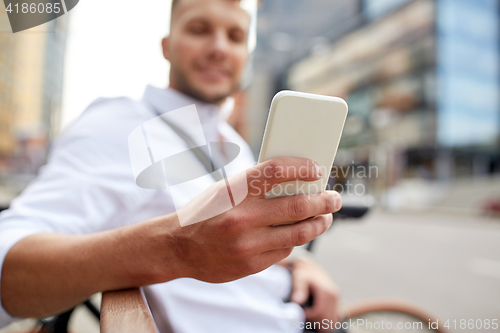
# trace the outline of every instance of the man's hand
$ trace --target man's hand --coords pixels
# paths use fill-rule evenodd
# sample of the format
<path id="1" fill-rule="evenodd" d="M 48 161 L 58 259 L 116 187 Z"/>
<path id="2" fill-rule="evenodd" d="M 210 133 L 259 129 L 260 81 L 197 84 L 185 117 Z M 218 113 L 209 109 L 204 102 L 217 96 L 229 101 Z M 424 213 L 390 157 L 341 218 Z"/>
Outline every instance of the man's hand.
<path id="1" fill-rule="evenodd" d="M 321 178 L 313 161 L 297 158 L 276 158 L 246 170 L 246 179 L 237 174 L 229 179 L 233 184 L 249 186 L 249 194 L 241 203 L 229 211 L 197 223 L 181 227 L 176 212 L 134 225 L 88 235 L 36 234 L 23 238 L 10 249 L 4 260 L 0 288 L 2 305 L 11 315 L 21 317 L 44 317 L 61 312 L 83 301 L 96 292 L 134 287 L 164 282 L 183 277 L 188 277 L 211 282 L 224 282 L 234 280 L 261 271 L 288 256 L 294 246 L 305 244 L 327 230 L 332 221 L 331 213 L 340 209 L 341 199 L 337 192 L 328 191 L 312 195 L 302 195 L 265 199 L 265 193 L 278 183 L 294 180 L 313 181 Z M 228 189 L 223 181 L 215 184 L 185 207 L 182 213 L 197 214 L 211 208 Z M 298 221 L 294 225 L 272 226 L 278 224 Z"/>
<path id="2" fill-rule="evenodd" d="M 293 247 L 305 244 L 320 235 L 329 228 L 332 222 L 332 213 L 340 209 L 342 200 L 337 192 L 330 191 L 314 194 L 303 194 L 269 199 L 265 199 L 265 194 L 274 186 L 280 183 L 293 180 L 314 181 L 321 177 L 321 169 L 313 161 L 300 158 L 281 157 L 272 159 L 247 170 L 244 178 L 240 173 L 228 178 L 232 188 L 248 186 L 248 195 L 242 202 L 226 212 L 204 221 L 178 228 L 171 233 L 176 241 L 174 248 L 184 264 L 184 275 L 208 282 L 225 282 L 258 272 L 281 260 L 289 255 Z M 182 209 L 195 217 L 216 206 L 229 189 L 224 182 L 218 182 Z M 278 225 L 292 222 L 296 224 Z"/>
<path id="3" fill-rule="evenodd" d="M 338 305 L 339 295 L 337 286 L 324 270 L 316 263 L 309 259 L 307 260 L 298 260 L 293 264 L 292 273 L 292 279 L 293 283 L 291 301 L 295 302 L 301 305 L 306 303 L 311 295 L 313 299 L 313 305 L 304 309 L 307 322 L 318 322 L 322 323 L 323 319 L 327 319 L 329 323 L 329 327 L 335 327 L 335 323 L 341 319 L 339 313 Z M 320 329 L 320 332 L 329 332 L 332 330 L 326 329 Z"/>

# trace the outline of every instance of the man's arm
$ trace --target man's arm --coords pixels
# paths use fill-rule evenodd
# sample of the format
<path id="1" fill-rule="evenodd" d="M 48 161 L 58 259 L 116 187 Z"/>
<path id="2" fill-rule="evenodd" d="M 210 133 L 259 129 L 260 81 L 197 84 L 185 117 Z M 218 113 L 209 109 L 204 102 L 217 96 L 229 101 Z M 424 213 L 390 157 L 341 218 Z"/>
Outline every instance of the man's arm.
<path id="1" fill-rule="evenodd" d="M 265 199 L 265 193 L 278 183 L 294 180 L 313 181 L 320 177 L 320 172 L 310 160 L 296 158 L 277 158 L 246 170 L 247 177 L 233 176 L 234 182 L 248 181 L 249 194 L 239 205 L 224 213 L 201 222 L 181 227 L 175 214 L 158 217 L 136 225 L 90 235 L 72 236 L 53 234 L 39 234 L 26 237 L 12 247 L 5 258 L 2 271 L 0 290 L 3 308 L 13 316 L 26 317 L 42 317 L 60 312 L 77 304 L 96 292 L 159 283 L 182 277 L 190 277 L 213 283 L 230 281 L 258 272 L 287 257 L 293 247 L 307 243 L 327 230 L 332 220 L 331 213 L 340 209 L 341 201 L 337 192 L 328 191 L 311 195 L 300 195 L 270 199 Z M 228 191 L 224 182 L 218 182 L 201 195 L 205 198 L 215 198 Z M 182 209 L 197 213 L 210 208 L 211 200 L 195 200 Z M 273 226 L 278 224 L 301 221 L 291 225 Z M 297 171 L 307 169 L 306 174 Z"/>
<path id="2" fill-rule="evenodd" d="M 164 249 L 173 247 L 170 235 L 171 227 L 178 223 L 175 214 L 170 214 L 159 220 L 148 221 L 137 225 L 89 235 L 66 235 L 50 233 L 37 234 L 26 237 L 13 246 L 5 258 L 2 271 L 1 284 L 1 294 L 2 304 L 6 311 L 15 317 L 43 317 L 61 312 L 85 300 L 91 295 L 100 291 L 119 289 L 150 284 L 174 279 L 180 276 L 180 268 L 173 253 Z"/>

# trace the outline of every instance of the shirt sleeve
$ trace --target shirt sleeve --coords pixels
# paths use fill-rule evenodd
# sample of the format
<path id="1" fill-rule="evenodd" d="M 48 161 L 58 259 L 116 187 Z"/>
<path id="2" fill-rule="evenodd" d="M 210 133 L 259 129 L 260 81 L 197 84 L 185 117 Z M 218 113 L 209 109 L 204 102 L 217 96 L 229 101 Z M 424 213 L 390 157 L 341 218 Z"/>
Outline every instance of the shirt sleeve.
<path id="1" fill-rule="evenodd" d="M 139 188 L 135 183 L 131 167 L 128 150 L 128 134 L 143 121 L 132 100 L 121 98 L 109 100 L 101 100 L 93 103 L 74 124 L 69 127 L 54 143 L 47 164 L 41 168 L 38 176 L 29 185 L 20 196 L 12 202 L 10 208 L 0 214 L 0 276 L 5 257 L 12 246 L 25 237 L 36 233 L 49 232 L 67 234 L 88 234 L 140 221 L 121 221 L 121 225 L 116 224 L 116 215 L 127 216 L 126 212 L 143 205 L 154 192 Z M 6 312 L 0 302 L 0 328 L 16 320 Z"/>

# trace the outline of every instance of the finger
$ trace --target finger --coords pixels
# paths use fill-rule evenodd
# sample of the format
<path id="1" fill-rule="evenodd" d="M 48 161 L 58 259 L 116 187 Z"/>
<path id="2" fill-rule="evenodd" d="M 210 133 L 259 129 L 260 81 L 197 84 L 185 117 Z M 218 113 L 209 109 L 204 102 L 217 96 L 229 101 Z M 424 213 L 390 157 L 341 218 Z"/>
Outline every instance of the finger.
<path id="1" fill-rule="evenodd" d="M 293 249 L 292 246 L 288 248 L 284 248 L 271 250 L 261 253 L 256 260 L 256 269 L 254 273 L 261 271 L 275 264 L 289 256 Z"/>
<path id="2" fill-rule="evenodd" d="M 291 196 L 280 197 L 269 199 L 261 199 L 252 203 L 252 207 L 249 209 L 250 215 L 254 221 L 258 221 L 257 225 L 265 226 L 269 226 L 286 223 L 301 221 L 314 216 L 326 214 L 330 214 L 339 210 L 342 205 L 342 200 L 339 194 L 334 191 L 325 191 L 320 193 L 310 194 L 299 194 Z"/>
<path id="3" fill-rule="evenodd" d="M 315 309 L 319 306 L 317 304 L 313 303 L 312 307 L 308 307 L 304 308 L 304 313 L 306 320 L 310 321 L 314 321 L 318 317 L 317 313 L 319 312 Z M 316 303 L 316 298 L 315 301 Z"/>
<path id="4" fill-rule="evenodd" d="M 335 290 L 317 288 L 317 286 L 311 285 L 311 292 L 314 298 L 313 306 L 305 310 L 306 318 L 327 318 L 333 320 L 338 320 L 338 292 Z"/>
<path id="5" fill-rule="evenodd" d="M 323 215 L 320 215 L 306 219 L 306 220 L 289 225 L 283 225 L 272 227 L 262 228 L 260 232 L 261 234 L 259 240 L 261 243 L 261 248 L 270 249 L 277 249 L 288 248 L 303 245 L 317 237 L 326 231 L 331 225 L 333 219 L 332 214 L 327 214 Z"/>
<path id="6" fill-rule="evenodd" d="M 320 165 L 309 159 L 293 157 L 277 157 L 258 164 L 258 165 L 247 170 L 247 179 L 250 194 L 261 197 L 265 197 L 265 193 L 272 189 L 272 187 L 280 183 L 294 180 L 311 181 L 317 180 L 322 176 L 323 171 Z"/>
<path id="7" fill-rule="evenodd" d="M 314 293 L 313 291 L 313 298 L 314 300 L 312 306 L 310 307 L 305 308 L 304 311 L 307 320 L 313 320 L 318 318 L 327 313 L 328 309 L 328 308 L 325 307 L 325 301 L 323 295 L 320 293 Z"/>
<path id="8" fill-rule="evenodd" d="M 303 305 L 307 300 L 309 296 L 309 286 L 306 280 L 301 277 L 300 278 L 300 274 L 294 274 L 292 280 L 293 282 L 291 298 L 291 301 L 296 303 L 300 305 Z"/>

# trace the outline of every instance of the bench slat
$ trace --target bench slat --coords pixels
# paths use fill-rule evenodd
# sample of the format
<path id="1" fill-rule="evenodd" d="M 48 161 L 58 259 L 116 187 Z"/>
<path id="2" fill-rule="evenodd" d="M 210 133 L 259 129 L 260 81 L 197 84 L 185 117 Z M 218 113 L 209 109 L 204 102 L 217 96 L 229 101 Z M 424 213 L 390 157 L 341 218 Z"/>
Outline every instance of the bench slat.
<path id="1" fill-rule="evenodd" d="M 150 333 L 159 333 L 155 324 L 146 300 L 142 290 L 138 288 L 116 291 L 111 291 L 103 293 L 101 308 L 101 333 L 135 333 L 139 332 Z"/>

